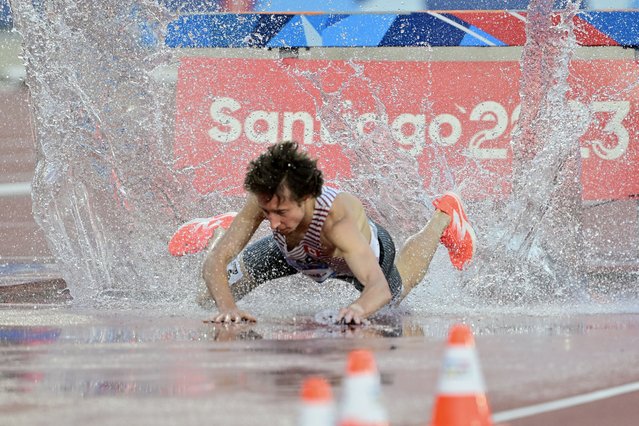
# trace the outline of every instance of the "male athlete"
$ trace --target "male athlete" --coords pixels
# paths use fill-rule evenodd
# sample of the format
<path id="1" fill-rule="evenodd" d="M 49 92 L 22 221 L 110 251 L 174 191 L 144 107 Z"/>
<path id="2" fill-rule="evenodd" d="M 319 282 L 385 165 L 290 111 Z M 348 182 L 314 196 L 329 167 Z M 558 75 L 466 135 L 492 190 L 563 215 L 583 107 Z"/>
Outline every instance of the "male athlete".
<path id="1" fill-rule="evenodd" d="M 386 229 L 368 218 L 360 200 L 353 195 L 324 185 L 322 173 L 316 166 L 316 161 L 310 158 L 292 141 L 271 146 L 250 164 L 243 184 L 248 196 L 245 204 L 221 238 L 208 254 L 203 267 L 203 277 L 219 311 L 212 321 L 225 323 L 256 320 L 252 315 L 238 308 L 235 302 L 265 281 L 300 273 L 320 282 L 332 277 L 352 283 L 362 293 L 355 301 L 338 312 L 337 321 L 360 324 L 369 316 L 389 303 L 399 303 L 423 278 L 440 241 L 448 250 L 452 264 L 460 270 L 473 258 L 475 237 L 458 196 L 449 192 L 434 201 L 435 213 L 423 229 L 409 238 L 395 260 L 395 245 Z M 258 227 L 266 218 L 273 234 L 246 246 Z"/>

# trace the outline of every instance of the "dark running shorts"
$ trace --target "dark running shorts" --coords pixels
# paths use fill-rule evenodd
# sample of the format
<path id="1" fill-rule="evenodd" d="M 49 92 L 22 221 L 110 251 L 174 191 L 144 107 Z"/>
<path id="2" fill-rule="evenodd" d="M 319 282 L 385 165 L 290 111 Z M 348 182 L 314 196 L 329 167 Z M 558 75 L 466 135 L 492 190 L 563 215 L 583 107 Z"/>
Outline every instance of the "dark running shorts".
<path id="1" fill-rule="evenodd" d="M 232 293 L 236 300 L 240 299 L 264 282 L 296 274 L 297 270 L 288 264 L 281 251 L 278 247 L 272 236 L 267 236 L 247 246 L 227 267 L 227 272 Z M 394 242 L 386 229 L 376 223 L 380 249 L 379 264 L 388 282 L 392 297 L 391 304 L 399 301 L 403 290 L 401 278 L 394 262 L 396 252 Z M 364 287 L 354 276 L 336 276 L 335 278 L 351 283 L 359 292 L 363 291 Z"/>

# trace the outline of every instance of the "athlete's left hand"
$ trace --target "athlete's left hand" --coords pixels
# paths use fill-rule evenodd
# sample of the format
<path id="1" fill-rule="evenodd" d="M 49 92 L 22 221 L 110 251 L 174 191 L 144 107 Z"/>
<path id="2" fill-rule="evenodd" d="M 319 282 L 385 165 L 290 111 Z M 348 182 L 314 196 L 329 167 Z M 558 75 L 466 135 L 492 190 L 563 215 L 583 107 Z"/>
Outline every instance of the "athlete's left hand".
<path id="1" fill-rule="evenodd" d="M 364 310 L 360 305 L 356 304 L 351 304 L 350 306 L 341 309 L 338 314 L 336 319 L 336 323 L 363 325 L 370 323 L 365 317 Z"/>

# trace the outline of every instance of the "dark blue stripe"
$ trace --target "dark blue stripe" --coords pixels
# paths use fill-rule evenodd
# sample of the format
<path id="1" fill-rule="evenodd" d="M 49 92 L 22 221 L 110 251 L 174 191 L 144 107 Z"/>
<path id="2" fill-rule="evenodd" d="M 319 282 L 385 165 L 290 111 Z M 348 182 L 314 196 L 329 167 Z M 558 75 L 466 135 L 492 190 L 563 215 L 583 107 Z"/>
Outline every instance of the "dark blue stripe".
<path id="1" fill-rule="evenodd" d="M 272 14 L 270 15 L 258 15 L 259 19 L 255 27 L 252 35 L 247 40 L 247 47 L 265 47 L 272 38 L 280 32 L 280 31 L 295 15 Z"/>
<path id="2" fill-rule="evenodd" d="M 171 11 L 183 14 L 208 13 L 223 12 L 223 6 L 217 1 L 187 0 L 158 0 L 159 3 Z"/>
<path id="3" fill-rule="evenodd" d="M 36 327 L 2 327 L 0 330 L 0 345 L 38 343 L 53 342 L 59 338 L 61 330 L 56 328 Z"/>
<path id="4" fill-rule="evenodd" d="M 254 35 L 255 27 L 261 20 L 260 15 L 221 14 L 223 15 L 191 15 L 181 16 L 167 26 L 166 45 L 173 48 L 234 47 L 248 47 L 247 40 Z"/>
<path id="5" fill-rule="evenodd" d="M 579 17 L 583 19 L 608 36 L 613 39 L 622 46 L 631 47 L 635 47 L 639 46 L 639 12 L 619 11 L 605 11 L 603 12 L 589 12 L 580 13 Z"/>
<path id="6" fill-rule="evenodd" d="M 408 15 L 402 15 L 398 16 L 381 41 L 379 46 L 417 46 L 421 45 L 438 46 L 458 46 L 461 42 L 466 34 L 465 32 L 448 24 L 441 20 L 427 13 L 413 13 Z M 450 15 L 445 15 L 447 18 L 452 19 L 468 28 L 468 24 Z"/>
<path id="7" fill-rule="evenodd" d="M 303 24 L 299 15 L 295 15 L 276 35 L 272 36 L 267 44 L 268 47 L 302 47 L 308 44 L 305 33 Z"/>
<path id="8" fill-rule="evenodd" d="M 13 22 L 11 10 L 10 6 L 7 0 L 0 0 L 0 30 L 7 30 L 13 28 Z"/>

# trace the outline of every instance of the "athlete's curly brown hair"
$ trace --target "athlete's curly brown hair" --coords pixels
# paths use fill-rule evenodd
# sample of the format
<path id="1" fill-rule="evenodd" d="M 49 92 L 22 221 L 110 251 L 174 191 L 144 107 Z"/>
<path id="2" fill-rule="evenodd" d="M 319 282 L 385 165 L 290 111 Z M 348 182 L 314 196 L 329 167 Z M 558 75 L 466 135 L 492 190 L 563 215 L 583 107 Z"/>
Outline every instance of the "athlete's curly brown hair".
<path id="1" fill-rule="evenodd" d="M 267 151 L 249 163 L 244 182 L 244 189 L 256 195 L 265 196 L 269 199 L 276 195 L 283 197 L 285 188 L 289 189 L 293 199 L 292 201 L 299 202 L 308 196 L 317 197 L 321 195 L 323 180 L 322 172 L 317 167 L 317 161 L 309 157 L 305 152 L 301 150 L 296 142 L 288 141 L 270 146 Z"/>

